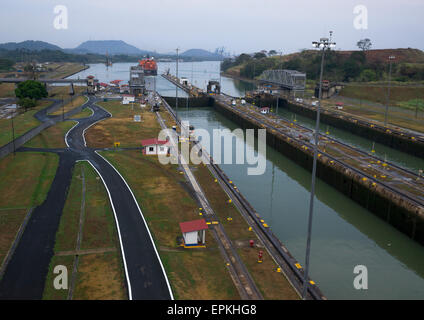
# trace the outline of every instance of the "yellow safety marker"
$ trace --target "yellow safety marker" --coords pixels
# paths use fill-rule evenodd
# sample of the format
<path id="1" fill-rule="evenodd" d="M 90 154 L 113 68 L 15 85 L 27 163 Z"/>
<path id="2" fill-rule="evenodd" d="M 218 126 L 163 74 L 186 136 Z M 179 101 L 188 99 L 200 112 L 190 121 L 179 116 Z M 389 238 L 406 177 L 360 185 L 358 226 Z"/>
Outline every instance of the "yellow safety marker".
<path id="1" fill-rule="evenodd" d="M 252 227 L 249 227 L 248 230 L 251 231 L 252 231 Z"/>
<path id="2" fill-rule="evenodd" d="M 388 165 L 385 163 L 383 163 L 382 166 L 385 167 Z"/>
<path id="3" fill-rule="evenodd" d="M 363 181 L 367 181 L 367 178 L 365 177 L 362 178 Z"/>
<path id="4" fill-rule="evenodd" d="M 381 178 L 386 178 L 386 176 L 385 175 L 381 175 Z"/>
<path id="5" fill-rule="evenodd" d="M 120 142 L 114 142 L 114 147 L 119 147 L 120 146 Z"/>
<path id="6" fill-rule="evenodd" d="M 263 226 L 266 228 L 270 227 L 265 223 L 263 223 Z"/>
<path id="7" fill-rule="evenodd" d="M 376 185 L 375 181 L 374 183 L 373 181 L 372 186 L 375 187 Z"/>
<path id="8" fill-rule="evenodd" d="M 206 222 L 207 225 L 210 225 L 212 223 L 210 222 Z"/>
<path id="9" fill-rule="evenodd" d="M 230 179 L 229 183 L 232 184 L 232 181 Z"/>
<path id="10" fill-rule="evenodd" d="M 229 266 L 231 264 L 227 263 L 226 262 L 226 266 Z"/>
<path id="11" fill-rule="evenodd" d="M 276 270 L 279 274 L 281 272 L 281 268 L 278 267 Z"/>
<path id="12" fill-rule="evenodd" d="M 217 182 L 219 180 L 215 179 L 214 178 L 214 182 Z"/>
<path id="13" fill-rule="evenodd" d="M 311 280 L 310 279 L 310 284 L 315 285 L 315 282 Z"/>
<path id="14" fill-rule="evenodd" d="M 199 215 L 202 216 L 204 214 L 201 212 L 199 212 Z"/>
<path id="15" fill-rule="evenodd" d="M 261 219 L 260 222 L 264 223 L 264 221 L 265 220 Z"/>
<path id="16" fill-rule="evenodd" d="M 412 140 L 415 140 L 415 137 L 411 137 Z"/>
<path id="17" fill-rule="evenodd" d="M 217 225 L 215 224 L 219 224 L 219 222 L 217 221 L 212 221 L 212 224 Z"/>
<path id="18" fill-rule="evenodd" d="M 233 220 L 232 217 L 228 217 L 227 219 L 228 221 L 232 221 Z"/>
<path id="19" fill-rule="evenodd" d="M 303 268 L 302 267 L 299 263 L 296 263 L 295 266 L 299 269 Z"/>
<path id="20" fill-rule="evenodd" d="M 232 200 L 230 199 L 229 198 L 228 203 L 232 203 Z"/>

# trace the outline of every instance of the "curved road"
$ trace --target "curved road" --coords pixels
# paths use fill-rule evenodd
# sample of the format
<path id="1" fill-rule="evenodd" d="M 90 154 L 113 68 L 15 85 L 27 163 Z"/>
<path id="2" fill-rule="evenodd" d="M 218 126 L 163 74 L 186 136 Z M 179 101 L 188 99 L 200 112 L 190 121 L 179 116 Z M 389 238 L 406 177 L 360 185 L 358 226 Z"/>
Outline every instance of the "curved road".
<path id="1" fill-rule="evenodd" d="M 56 152 L 60 157 L 58 169 L 50 190 L 44 203 L 34 210 L 21 239 L 0 282 L 0 299 L 41 299 L 51 259 L 53 255 L 54 242 L 72 176 L 72 170 L 76 161 L 81 160 L 86 160 L 90 162 L 102 179 L 109 195 L 111 205 L 114 212 L 120 243 L 128 289 L 129 298 L 142 300 L 174 299 L 161 261 L 142 213 L 131 190 L 123 178 L 114 167 L 94 150 L 85 146 L 84 131 L 98 121 L 111 117 L 109 113 L 94 104 L 97 99 L 90 97 L 86 107 L 90 107 L 94 112 L 93 116 L 82 119 L 77 119 L 78 123 L 67 134 L 65 139 L 68 149 L 36 149 L 40 151 L 49 151 Z M 49 121 L 48 117 L 42 116 L 44 121 Z M 21 151 L 32 150 L 22 148 Z"/>

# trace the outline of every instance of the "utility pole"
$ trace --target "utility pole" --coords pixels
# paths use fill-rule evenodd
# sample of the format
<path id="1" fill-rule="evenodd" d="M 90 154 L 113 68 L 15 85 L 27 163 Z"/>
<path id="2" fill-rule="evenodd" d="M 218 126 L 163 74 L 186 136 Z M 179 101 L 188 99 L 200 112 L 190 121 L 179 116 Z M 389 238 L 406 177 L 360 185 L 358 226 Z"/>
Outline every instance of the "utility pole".
<path id="1" fill-rule="evenodd" d="M 311 241 L 312 224 L 313 216 L 314 199 L 315 191 L 316 174 L 319 134 L 320 113 L 322 94 L 322 85 L 324 65 L 325 53 L 326 50 L 335 47 L 336 43 L 331 42 L 328 38 L 321 38 L 319 42 L 313 42 L 313 47 L 318 48 L 322 50 L 321 66 L 319 88 L 319 100 L 317 108 L 316 127 L 315 125 L 314 140 L 315 140 L 314 147 L 314 156 L 313 161 L 312 176 L 310 198 L 310 202 L 308 222 L 308 229 L 306 250 L 305 263 L 305 270 L 304 274 L 302 296 L 303 300 L 305 300 L 307 295 L 309 267 L 309 264 Z M 331 37 L 332 33 L 331 31 L 330 35 Z"/>
<path id="2" fill-rule="evenodd" d="M 179 81 L 178 76 L 178 67 L 179 53 L 178 55 L 179 51 L 179 48 L 177 48 L 176 51 L 177 55 L 176 60 L 176 75 L 177 81 Z M 178 121 L 178 85 L 176 85 L 176 113 L 177 123 Z"/>
<path id="3" fill-rule="evenodd" d="M 14 110 L 11 117 L 12 131 L 12 136 L 13 152 L 14 157 L 15 155 L 15 140 L 14 125 L 14 120 L 13 120 L 15 115 L 15 111 Z"/>
<path id="4" fill-rule="evenodd" d="M 392 55 L 388 57 L 389 61 L 389 74 L 388 87 L 387 102 L 386 106 L 384 122 L 384 126 L 387 126 L 388 118 L 388 111 L 390 99 L 391 78 L 392 68 L 392 62 L 395 58 L 396 57 Z"/>

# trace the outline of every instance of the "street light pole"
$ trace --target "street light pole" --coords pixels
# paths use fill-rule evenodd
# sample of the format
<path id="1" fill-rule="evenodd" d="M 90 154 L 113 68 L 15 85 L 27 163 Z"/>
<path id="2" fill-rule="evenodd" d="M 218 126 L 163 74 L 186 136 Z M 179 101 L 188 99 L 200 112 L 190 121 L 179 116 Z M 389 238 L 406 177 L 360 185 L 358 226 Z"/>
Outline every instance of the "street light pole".
<path id="1" fill-rule="evenodd" d="M 13 151 L 14 157 L 15 155 L 15 140 L 14 125 L 14 120 L 13 120 L 15 115 L 15 111 L 14 110 L 11 117 L 12 131 L 12 137 Z"/>
<path id="2" fill-rule="evenodd" d="M 310 198 L 309 214 L 308 221 L 307 240 L 305 262 L 305 269 L 303 283 L 302 297 L 305 301 L 307 295 L 309 267 L 309 264 L 311 241 L 312 224 L 313 216 L 314 199 L 315 191 L 316 176 L 317 158 L 318 152 L 319 134 L 320 112 L 321 103 L 322 95 L 322 86 L 324 65 L 325 53 L 326 50 L 335 46 L 335 43 L 331 42 L 328 38 L 321 38 L 319 42 L 313 42 L 313 46 L 322 50 L 321 67 L 320 74 L 319 97 L 319 101 L 317 107 L 317 113 L 315 129 L 314 136 L 315 143 L 314 144 L 314 156 L 313 161 L 312 176 Z M 330 37 L 332 34 L 330 32 Z"/>
<path id="3" fill-rule="evenodd" d="M 392 62 L 395 58 L 396 57 L 392 55 L 388 57 L 389 61 L 389 74 L 388 87 L 387 102 L 386 106 L 384 122 L 384 126 L 387 126 L 388 118 L 388 111 L 390 99 L 391 80 L 392 66 Z"/>
<path id="4" fill-rule="evenodd" d="M 177 123 L 178 121 L 178 85 L 176 85 L 176 113 Z M 176 51 L 177 55 L 176 62 L 176 75 L 177 81 L 179 81 L 178 76 L 178 62 L 179 58 L 178 51 L 179 53 L 179 48 L 177 48 Z"/>

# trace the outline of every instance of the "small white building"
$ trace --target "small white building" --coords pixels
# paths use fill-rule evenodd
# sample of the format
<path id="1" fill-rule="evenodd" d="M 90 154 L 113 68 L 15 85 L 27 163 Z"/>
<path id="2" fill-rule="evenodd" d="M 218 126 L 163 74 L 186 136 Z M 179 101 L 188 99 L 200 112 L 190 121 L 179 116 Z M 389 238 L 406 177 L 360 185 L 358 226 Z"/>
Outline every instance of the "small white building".
<path id="1" fill-rule="evenodd" d="M 180 80 L 180 84 L 186 86 L 190 85 L 189 84 L 188 78 L 184 77 L 181 77 Z"/>
<path id="2" fill-rule="evenodd" d="M 183 237 L 184 241 L 184 247 L 188 247 L 205 246 L 205 230 L 209 228 L 204 219 L 199 219 L 201 220 L 196 220 L 179 223 Z"/>
<path id="3" fill-rule="evenodd" d="M 169 150 L 169 142 L 165 140 L 158 140 L 157 138 L 153 138 L 153 139 L 142 140 L 143 154 L 148 155 L 164 155 L 168 154 Z"/>
<path id="4" fill-rule="evenodd" d="M 126 105 L 127 104 L 135 102 L 135 96 L 133 95 L 122 95 L 122 104 Z"/>

